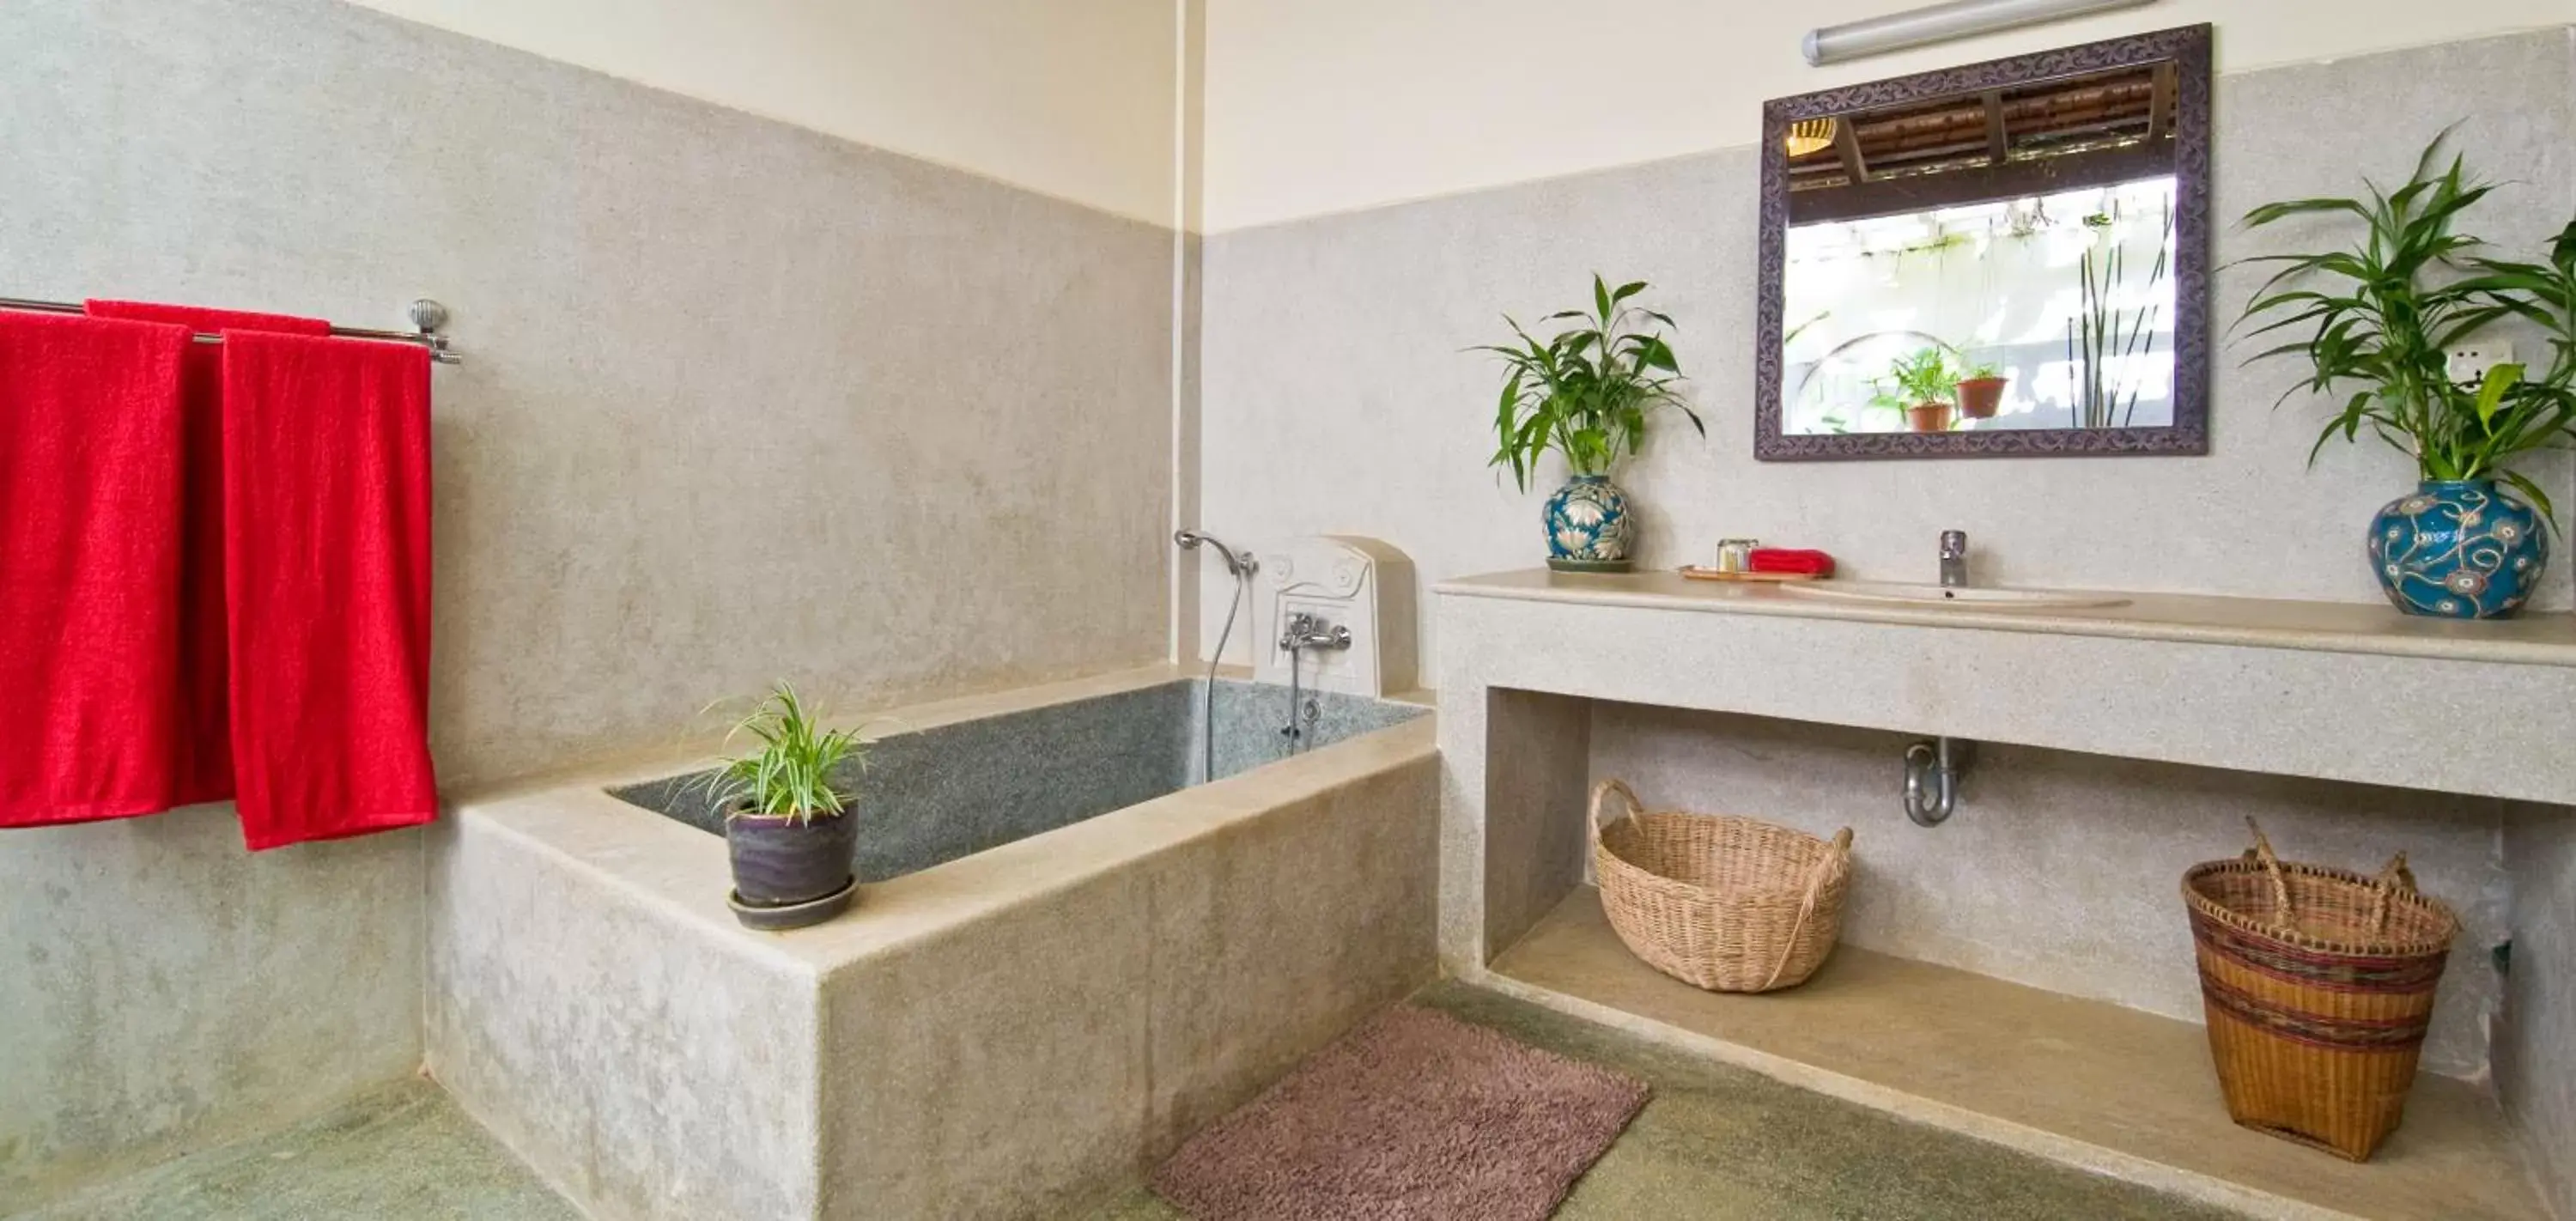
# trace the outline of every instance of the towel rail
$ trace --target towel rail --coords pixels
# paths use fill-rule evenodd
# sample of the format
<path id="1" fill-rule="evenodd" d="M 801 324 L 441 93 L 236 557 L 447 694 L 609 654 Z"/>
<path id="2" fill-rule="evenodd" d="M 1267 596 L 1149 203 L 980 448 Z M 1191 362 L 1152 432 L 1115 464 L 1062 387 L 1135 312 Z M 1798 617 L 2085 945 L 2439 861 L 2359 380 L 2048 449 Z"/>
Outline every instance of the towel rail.
<path id="1" fill-rule="evenodd" d="M 447 320 L 448 312 L 438 301 L 423 298 L 412 303 L 408 312 L 417 330 L 411 332 L 334 326 L 329 333 L 335 337 L 408 343 L 426 347 L 436 364 L 462 364 L 462 357 L 448 348 L 448 339 L 439 332 Z M 0 297 L 0 309 L 53 313 L 80 314 L 86 312 L 82 304 Z M 197 343 L 221 343 L 221 335 L 197 332 L 193 337 Z"/>

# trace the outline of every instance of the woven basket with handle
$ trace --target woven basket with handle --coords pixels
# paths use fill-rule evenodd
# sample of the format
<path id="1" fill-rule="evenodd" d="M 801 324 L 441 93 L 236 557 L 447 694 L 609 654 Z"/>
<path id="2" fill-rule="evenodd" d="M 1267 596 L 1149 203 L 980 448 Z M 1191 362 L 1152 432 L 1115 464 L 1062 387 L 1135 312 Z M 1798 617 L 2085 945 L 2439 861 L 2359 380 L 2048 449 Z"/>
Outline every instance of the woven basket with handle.
<path id="1" fill-rule="evenodd" d="M 1614 779 L 1601 782 L 1594 790 L 1590 814 L 1595 868 L 1606 916 L 1622 940 L 1642 960 L 1667 975 L 1711 991 L 1760 992 L 1801 984 L 1821 966 L 1837 942 L 1850 871 L 1850 829 L 1841 829 L 1831 841 L 1747 818 L 1646 810 L 1628 785 Z M 1617 821 L 1603 822 L 1613 797 L 1622 803 Z"/>
<path id="2" fill-rule="evenodd" d="M 2280 862 L 2250 819 L 2255 845 L 2240 858 L 2206 863 L 2187 871 L 2182 885 L 2195 941 L 2211 1050 L 2232 1119 L 2242 1125 L 2363 1162 L 2400 1123 L 2458 921 L 2447 905 L 2419 893 L 2401 852 L 2376 877 L 2320 866 Z"/>

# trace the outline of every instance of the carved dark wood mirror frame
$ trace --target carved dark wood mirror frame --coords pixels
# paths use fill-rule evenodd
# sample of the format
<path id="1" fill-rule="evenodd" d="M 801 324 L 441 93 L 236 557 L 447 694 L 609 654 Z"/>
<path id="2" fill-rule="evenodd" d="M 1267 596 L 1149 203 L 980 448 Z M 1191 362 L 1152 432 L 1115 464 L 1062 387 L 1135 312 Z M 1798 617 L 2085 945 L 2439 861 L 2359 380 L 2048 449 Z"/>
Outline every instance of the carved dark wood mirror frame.
<path id="1" fill-rule="evenodd" d="M 1765 104 L 1761 157 L 1760 306 L 1756 337 L 1755 455 L 1765 461 L 1988 456 L 2207 454 L 2211 337 L 2208 331 L 2212 27 L 2200 24 L 1775 100 Z M 1784 435 L 1782 391 L 1784 371 L 1783 279 L 1789 199 L 1786 141 L 1793 122 L 1963 94 L 1987 93 L 2067 77 L 2169 62 L 2173 64 L 2176 190 L 2175 233 L 2174 421 L 2173 426 L 1832 435 Z"/>

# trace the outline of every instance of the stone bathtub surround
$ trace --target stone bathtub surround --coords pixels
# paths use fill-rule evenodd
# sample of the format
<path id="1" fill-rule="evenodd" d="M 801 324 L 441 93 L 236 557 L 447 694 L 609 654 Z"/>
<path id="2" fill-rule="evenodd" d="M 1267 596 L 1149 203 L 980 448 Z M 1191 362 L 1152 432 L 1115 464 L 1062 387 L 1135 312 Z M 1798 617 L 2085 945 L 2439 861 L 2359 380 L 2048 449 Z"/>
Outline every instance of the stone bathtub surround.
<path id="1" fill-rule="evenodd" d="M 1585 874 L 1584 791 L 1594 778 L 1623 776 L 1651 802 L 1771 818 L 1819 833 L 1854 824 L 1861 871 L 1847 932 L 1854 944 L 2190 1020 L 2200 1007 L 2177 887 L 2184 867 L 2244 849 L 2243 816 L 2257 816 L 2285 855 L 2371 870 L 2405 848 L 2424 887 L 2455 905 L 2465 921 L 2425 1059 L 2430 1071 L 2480 1077 L 2502 988 L 2487 951 L 2507 934 L 2512 888 L 2498 850 L 2507 799 L 2576 787 L 2576 763 L 2554 744 L 2576 738 L 2576 626 L 2558 616 L 2519 624 L 2513 660 L 2498 659 L 2504 645 L 2363 607 L 2389 634 L 2364 633 L 2337 608 L 2223 599 L 2144 598 L 2135 607 L 2022 616 L 1824 602 L 1764 589 L 1687 583 L 1669 574 L 1576 578 L 1528 571 L 1441 585 L 1438 615 L 1455 647 L 1443 651 L 1443 959 L 1452 972 L 1475 974 L 1565 896 Z M 1938 829 L 1913 828 L 1896 809 L 1897 759 L 1904 742 L 1937 730 L 1983 743 L 1958 819 Z M 2515 708 L 2475 735 L 2421 735 L 2424 708 Z"/>
<path id="2" fill-rule="evenodd" d="M 436 834 L 430 881 L 429 1068 L 468 1110 L 572 1198 L 601 1218 L 1061 1215 L 1142 1172 L 1191 1131 L 1242 1102 L 1311 1050 L 1433 976 L 1438 764 L 1429 716 L 1209 784 L 1191 787 L 864 888 L 851 916 L 790 935 L 748 933 L 724 905 L 728 871 L 720 839 L 612 797 L 606 790 L 690 769 L 703 755 L 624 763 L 463 798 Z M 1190 690 L 1181 671 L 1159 668 L 898 710 L 877 720 L 926 737 L 1077 703 Z"/>

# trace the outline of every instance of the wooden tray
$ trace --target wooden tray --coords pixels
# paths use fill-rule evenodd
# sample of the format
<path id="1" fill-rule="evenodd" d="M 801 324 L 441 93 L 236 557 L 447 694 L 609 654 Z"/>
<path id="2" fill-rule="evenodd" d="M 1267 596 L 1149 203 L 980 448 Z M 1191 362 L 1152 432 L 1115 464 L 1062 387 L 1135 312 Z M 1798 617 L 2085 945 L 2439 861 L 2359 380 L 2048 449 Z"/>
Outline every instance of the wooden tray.
<path id="1" fill-rule="evenodd" d="M 1685 579 L 1703 581 L 1764 583 L 1779 583 L 1809 581 L 1819 579 L 1819 574 L 1805 573 L 1730 572 L 1694 566 L 1683 566 L 1678 571 Z"/>

